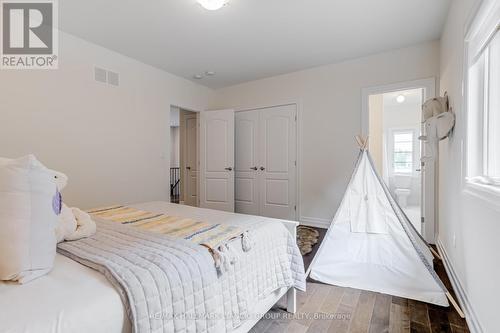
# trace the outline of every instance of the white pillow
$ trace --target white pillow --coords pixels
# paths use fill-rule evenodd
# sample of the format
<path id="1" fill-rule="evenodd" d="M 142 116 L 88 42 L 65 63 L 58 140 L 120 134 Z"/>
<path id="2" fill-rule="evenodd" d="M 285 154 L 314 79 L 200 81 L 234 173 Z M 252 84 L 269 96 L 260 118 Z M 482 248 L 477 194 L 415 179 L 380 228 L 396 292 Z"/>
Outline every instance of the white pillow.
<path id="1" fill-rule="evenodd" d="M 0 280 L 10 280 L 25 283 L 45 274 L 52 269 L 56 251 L 56 239 L 55 230 L 60 210 L 60 196 L 55 183 L 54 172 L 43 166 L 32 154 L 15 160 L 0 159 Z"/>

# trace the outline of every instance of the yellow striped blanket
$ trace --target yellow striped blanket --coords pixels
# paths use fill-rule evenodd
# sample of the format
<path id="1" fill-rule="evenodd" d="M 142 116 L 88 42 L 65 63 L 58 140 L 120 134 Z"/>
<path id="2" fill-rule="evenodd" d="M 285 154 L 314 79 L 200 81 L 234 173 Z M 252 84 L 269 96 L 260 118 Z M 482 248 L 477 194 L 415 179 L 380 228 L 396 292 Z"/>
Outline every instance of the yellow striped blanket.
<path id="1" fill-rule="evenodd" d="M 221 266 L 227 258 L 223 255 L 227 250 L 226 246 L 227 242 L 235 238 L 242 237 L 242 247 L 244 251 L 250 250 L 251 245 L 246 230 L 238 226 L 223 224 L 214 224 L 198 221 L 188 218 L 173 216 L 169 216 L 164 214 L 145 211 L 130 207 L 124 206 L 112 206 L 88 211 L 88 213 L 94 217 L 110 221 L 128 225 L 153 232 L 185 239 L 208 248 L 214 257 L 217 267 Z"/>

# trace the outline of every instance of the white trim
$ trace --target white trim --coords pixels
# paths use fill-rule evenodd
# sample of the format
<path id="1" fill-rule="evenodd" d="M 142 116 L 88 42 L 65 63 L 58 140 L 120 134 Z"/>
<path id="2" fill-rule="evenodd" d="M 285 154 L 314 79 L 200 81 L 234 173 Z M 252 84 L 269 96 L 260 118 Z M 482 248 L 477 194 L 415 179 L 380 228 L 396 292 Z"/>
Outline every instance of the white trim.
<path id="1" fill-rule="evenodd" d="M 496 210 L 500 212 L 500 190 L 497 186 L 493 186 L 479 183 L 471 181 L 467 181 L 463 189 L 463 194 L 471 196 L 481 201 L 486 204 L 491 208 Z"/>
<path id="2" fill-rule="evenodd" d="M 301 216 L 300 219 L 300 224 L 302 225 L 320 228 L 328 229 L 330 226 L 332 222 L 331 220 L 321 218 L 309 217 Z"/>
<path id="3" fill-rule="evenodd" d="M 301 180 L 302 158 L 301 160 L 302 152 L 302 142 L 301 138 L 302 128 L 302 102 L 299 100 L 292 101 L 287 101 L 272 103 L 265 105 L 260 105 L 252 107 L 234 107 L 235 112 L 254 111 L 262 109 L 284 106 L 292 105 L 296 105 L 296 114 L 297 118 L 296 123 L 296 159 L 297 163 L 296 168 L 296 202 L 295 204 L 297 208 L 295 214 L 295 221 L 300 221 L 301 211 L 301 204 L 302 200 L 301 195 Z"/>
<path id="4" fill-rule="evenodd" d="M 452 263 L 440 239 L 437 239 L 437 247 L 440 255 L 443 260 L 444 266 L 459 302 L 459 303 L 465 314 L 465 318 L 469 328 L 470 332 L 475 333 L 480 333 L 484 332 L 477 316 L 473 309 L 469 299 L 465 290 L 456 272 L 453 267 Z"/>
<path id="5" fill-rule="evenodd" d="M 500 10 L 500 3 L 496 0 L 482 0 L 478 8 L 474 11 L 474 15 L 470 19 L 465 37 L 465 44 L 469 50 L 469 58 L 464 59 L 469 63 L 481 53 L 486 45 L 495 33 L 499 30 Z"/>
<path id="6" fill-rule="evenodd" d="M 380 94 L 411 89 L 424 88 L 424 93 L 423 100 L 425 101 L 436 96 L 436 77 L 429 78 L 420 79 L 409 81 L 399 82 L 385 85 L 375 86 L 362 88 L 361 94 L 362 100 L 361 129 L 364 136 L 368 136 L 369 130 L 369 95 Z M 428 243 L 435 244 L 438 232 L 438 197 L 438 187 L 439 159 L 437 156 L 433 164 L 427 166 L 429 176 L 422 177 L 422 188 L 425 189 L 426 184 L 430 182 L 434 183 L 428 187 L 434 188 L 434 193 L 425 193 L 425 197 L 421 202 L 421 207 L 425 210 L 422 215 L 425 217 L 425 223 L 423 227 L 423 236 Z M 424 193 L 422 190 L 422 196 Z M 426 163 L 430 164 L 431 162 Z"/>
<path id="7" fill-rule="evenodd" d="M 488 143 L 485 137 L 484 132 L 487 120 L 487 113 L 484 109 L 480 115 L 472 113 L 469 107 L 469 99 L 470 93 L 469 89 L 470 81 L 469 71 L 473 62 L 481 53 L 484 47 L 489 41 L 500 29 L 500 2 L 492 0 L 484 0 L 479 2 L 469 16 L 464 33 L 464 42 L 463 47 L 464 59 L 462 69 L 462 81 L 463 93 L 462 101 L 464 110 L 463 115 L 463 121 L 466 125 L 464 128 L 465 135 L 462 150 L 462 166 L 461 185 L 463 194 L 469 195 L 489 205 L 490 208 L 500 211 L 500 187 L 494 183 L 490 185 L 474 180 L 474 177 L 482 177 L 487 178 L 488 158 L 487 147 Z M 470 146 L 472 137 L 482 136 L 481 151 L 476 151 Z M 483 118 L 478 124 L 476 131 L 473 131 L 470 123 L 471 117 Z M 482 161 L 475 163 L 470 161 L 479 159 Z M 489 98 L 485 96 L 483 103 Z M 489 87 L 485 87 L 486 94 Z M 487 54 L 485 62 L 488 58 Z"/>
<path id="8" fill-rule="evenodd" d="M 369 106 L 368 104 L 370 95 L 379 94 L 411 89 L 424 88 L 424 94 L 425 92 L 424 100 L 435 97 L 436 95 L 436 80 L 434 76 L 430 78 L 421 79 L 410 81 L 400 82 L 391 84 L 376 86 L 362 88 L 362 104 L 361 125 L 362 135 L 367 136 L 369 131 Z"/>

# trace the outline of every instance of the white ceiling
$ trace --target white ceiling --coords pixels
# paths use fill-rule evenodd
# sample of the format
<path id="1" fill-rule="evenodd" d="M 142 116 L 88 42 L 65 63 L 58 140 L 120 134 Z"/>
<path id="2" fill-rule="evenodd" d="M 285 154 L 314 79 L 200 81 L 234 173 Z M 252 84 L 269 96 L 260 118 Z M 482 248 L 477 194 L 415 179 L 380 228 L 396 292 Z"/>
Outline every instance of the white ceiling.
<path id="1" fill-rule="evenodd" d="M 228 5 L 217 11 L 206 11 L 193 0 L 59 0 L 59 22 L 61 30 L 170 72 L 213 88 L 217 88 L 252 80 L 331 63 L 432 40 L 439 39 L 449 5 L 451 0 L 230 0 Z M 192 75 L 215 70 L 217 76 L 194 80 Z"/>
<path id="2" fill-rule="evenodd" d="M 417 89 L 412 89 L 393 92 L 383 94 L 383 102 L 384 106 L 390 106 L 413 105 L 422 105 L 422 88 Z M 397 97 L 401 95 L 405 96 L 404 102 L 401 103 L 397 102 Z"/>

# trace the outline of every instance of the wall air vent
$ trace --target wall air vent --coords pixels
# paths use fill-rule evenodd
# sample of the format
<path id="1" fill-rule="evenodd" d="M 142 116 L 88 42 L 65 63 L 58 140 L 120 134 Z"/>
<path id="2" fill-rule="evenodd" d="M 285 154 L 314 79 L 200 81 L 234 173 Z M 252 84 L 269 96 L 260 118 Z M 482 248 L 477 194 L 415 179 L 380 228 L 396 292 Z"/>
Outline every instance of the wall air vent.
<path id="1" fill-rule="evenodd" d="M 94 77 L 95 81 L 103 83 L 106 83 L 113 86 L 119 86 L 119 74 L 115 72 L 111 71 L 98 67 L 94 67 Z"/>
<path id="2" fill-rule="evenodd" d="M 94 70 L 94 77 L 95 81 L 105 83 L 107 83 L 107 71 L 104 69 L 97 67 L 95 67 Z"/>
<path id="3" fill-rule="evenodd" d="M 107 71 L 107 76 L 108 84 L 115 86 L 119 86 L 119 74 L 115 72 L 109 71 Z"/>

